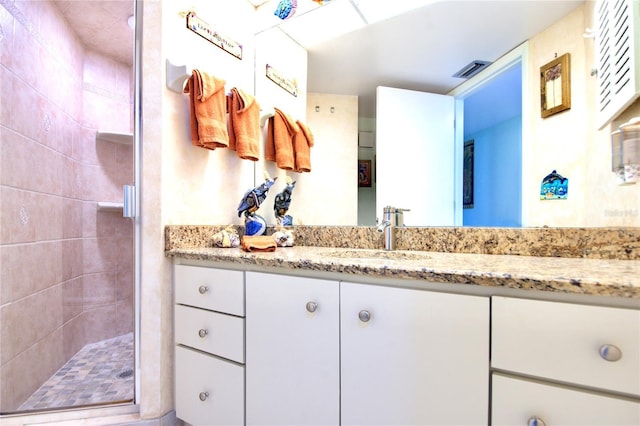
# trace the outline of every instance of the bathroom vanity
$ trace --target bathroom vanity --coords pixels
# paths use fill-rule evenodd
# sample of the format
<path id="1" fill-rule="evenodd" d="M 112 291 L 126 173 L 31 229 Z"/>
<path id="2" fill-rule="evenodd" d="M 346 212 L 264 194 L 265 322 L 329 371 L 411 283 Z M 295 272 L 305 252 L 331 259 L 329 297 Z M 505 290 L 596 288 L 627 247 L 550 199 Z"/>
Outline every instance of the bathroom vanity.
<path id="1" fill-rule="evenodd" d="M 238 249 L 196 248 L 171 248 L 166 253 L 174 259 L 176 302 L 176 416 L 191 424 L 520 424 L 542 424 L 640 424 L 640 261 L 491 255 L 295 246 L 270 253 L 245 253 Z"/>

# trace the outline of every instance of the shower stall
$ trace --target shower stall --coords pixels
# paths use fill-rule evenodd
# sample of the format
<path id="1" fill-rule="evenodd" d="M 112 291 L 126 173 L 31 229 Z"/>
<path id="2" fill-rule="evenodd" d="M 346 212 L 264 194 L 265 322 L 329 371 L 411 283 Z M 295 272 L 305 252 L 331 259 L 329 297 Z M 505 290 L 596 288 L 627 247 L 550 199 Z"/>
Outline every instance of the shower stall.
<path id="1" fill-rule="evenodd" d="M 134 35 L 126 20 L 134 14 L 134 1 L 0 0 L 0 397 L 0 414 L 134 402 L 134 363 L 135 285 L 134 221 L 123 216 L 123 185 L 135 183 L 134 107 Z M 105 31 L 116 51 L 105 51 L 95 34 Z"/>

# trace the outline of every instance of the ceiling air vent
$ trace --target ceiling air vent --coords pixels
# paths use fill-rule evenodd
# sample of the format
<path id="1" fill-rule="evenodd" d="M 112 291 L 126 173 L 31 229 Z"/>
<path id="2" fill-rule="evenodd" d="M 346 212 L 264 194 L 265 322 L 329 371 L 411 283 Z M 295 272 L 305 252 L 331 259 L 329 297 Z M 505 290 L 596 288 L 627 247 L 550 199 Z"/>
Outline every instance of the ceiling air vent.
<path id="1" fill-rule="evenodd" d="M 476 60 L 470 63 L 454 74 L 453 77 L 460 78 L 468 79 L 474 76 L 480 72 L 492 63 L 488 61 L 484 61 Z"/>

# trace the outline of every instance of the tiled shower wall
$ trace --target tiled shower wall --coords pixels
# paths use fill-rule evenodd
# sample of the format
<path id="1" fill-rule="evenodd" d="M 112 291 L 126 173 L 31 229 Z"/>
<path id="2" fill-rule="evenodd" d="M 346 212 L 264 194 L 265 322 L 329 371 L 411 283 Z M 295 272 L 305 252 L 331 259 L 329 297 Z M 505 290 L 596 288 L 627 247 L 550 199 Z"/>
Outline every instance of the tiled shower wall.
<path id="1" fill-rule="evenodd" d="M 0 0 L 0 355 L 0 413 L 14 410 L 70 357 L 86 344 L 133 331 L 133 223 L 118 212 L 96 211 L 97 201 L 122 202 L 122 185 L 133 182 L 133 147 L 95 140 L 96 130 L 126 132 L 132 131 L 132 98 L 131 67 L 85 50 L 52 3 L 45 1 Z"/>

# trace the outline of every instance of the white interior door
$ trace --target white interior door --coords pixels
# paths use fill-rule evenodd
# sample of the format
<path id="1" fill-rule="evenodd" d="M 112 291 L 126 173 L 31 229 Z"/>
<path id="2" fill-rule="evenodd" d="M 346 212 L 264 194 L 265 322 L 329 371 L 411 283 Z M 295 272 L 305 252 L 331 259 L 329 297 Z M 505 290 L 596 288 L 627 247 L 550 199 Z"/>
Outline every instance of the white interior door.
<path id="1" fill-rule="evenodd" d="M 377 87 L 376 137 L 376 216 L 381 219 L 384 206 L 411 209 L 404 216 L 404 224 L 410 226 L 453 226 L 455 209 L 454 162 L 454 97 L 450 96 L 385 87 Z"/>

